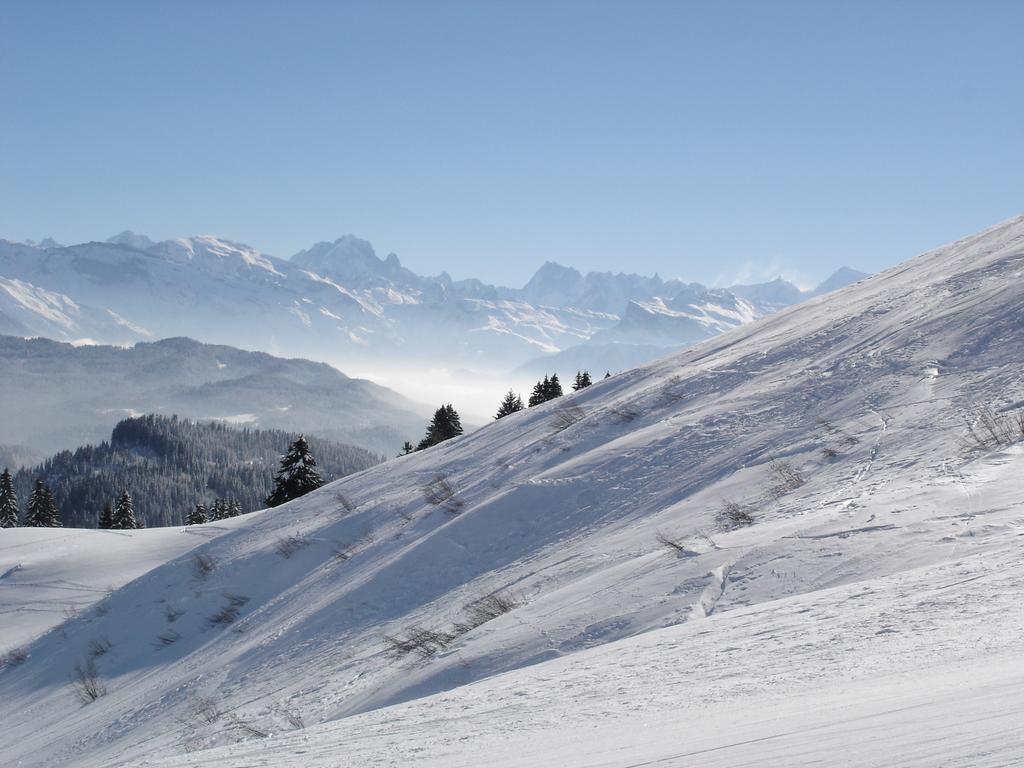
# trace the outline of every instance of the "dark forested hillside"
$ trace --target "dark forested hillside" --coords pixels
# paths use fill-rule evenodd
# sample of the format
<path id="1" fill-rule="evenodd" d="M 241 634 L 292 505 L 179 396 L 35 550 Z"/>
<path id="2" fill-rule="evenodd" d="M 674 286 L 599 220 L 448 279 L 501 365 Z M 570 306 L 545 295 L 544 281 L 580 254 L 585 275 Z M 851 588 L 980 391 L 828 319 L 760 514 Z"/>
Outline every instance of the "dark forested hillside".
<path id="1" fill-rule="evenodd" d="M 54 493 L 64 527 L 96 527 L 98 515 L 104 504 L 114 502 L 124 489 L 134 498 L 135 514 L 148 527 L 183 524 L 185 514 L 197 503 L 209 504 L 214 498 L 237 499 L 245 512 L 264 508 L 280 458 L 296 435 L 278 430 L 239 429 L 216 422 L 198 423 L 179 418 L 150 415 L 122 420 L 113 430 L 110 441 L 58 453 L 31 470 L 23 468 L 14 479 L 23 510 L 35 478 L 42 477 Z M 326 482 L 379 463 L 382 458 L 360 448 L 309 437 L 309 445 Z"/>

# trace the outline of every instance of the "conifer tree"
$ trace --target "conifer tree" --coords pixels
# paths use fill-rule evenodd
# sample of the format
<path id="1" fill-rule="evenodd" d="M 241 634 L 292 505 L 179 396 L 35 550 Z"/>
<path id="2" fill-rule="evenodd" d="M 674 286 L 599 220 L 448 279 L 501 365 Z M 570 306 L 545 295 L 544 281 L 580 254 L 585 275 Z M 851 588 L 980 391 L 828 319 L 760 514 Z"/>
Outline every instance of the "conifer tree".
<path id="1" fill-rule="evenodd" d="M 546 374 L 543 379 L 535 384 L 528 401 L 529 407 L 533 407 L 547 401 L 547 394 L 550 389 L 550 381 Z"/>
<path id="2" fill-rule="evenodd" d="M 415 447 L 411 441 L 404 441 L 402 451 L 398 456 L 406 455 L 410 454 L 415 451 Z"/>
<path id="3" fill-rule="evenodd" d="M 417 446 L 416 450 L 422 450 L 462 434 L 463 430 L 460 417 L 450 403 L 442 406 L 436 410 L 427 429 L 426 435 Z"/>
<path id="4" fill-rule="evenodd" d="M 592 383 L 591 377 L 588 370 L 580 372 L 578 371 L 575 378 L 572 390 L 577 391 L 591 385 Z"/>
<path id="5" fill-rule="evenodd" d="M 60 527 L 59 513 L 50 490 L 41 479 L 37 479 L 35 487 L 30 497 L 27 508 L 25 522 L 26 527 Z"/>
<path id="6" fill-rule="evenodd" d="M 226 517 L 236 517 L 242 514 L 241 503 L 235 499 L 231 499 L 227 502 L 226 509 Z"/>
<path id="7" fill-rule="evenodd" d="M 113 505 L 107 501 L 104 505 L 98 521 L 98 528 L 108 530 L 114 527 Z"/>
<path id="8" fill-rule="evenodd" d="M 203 524 L 207 522 L 207 515 L 205 506 L 201 503 L 197 503 L 194 507 L 188 514 L 186 518 L 185 524 L 190 526 Z"/>
<path id="9" fill-rule="evenodd" d="M 291 445 L 287 453 L 281 460 L 280 469 L 274 480 L 275 486 L 265 503 L 270 507 L 275 507 L 302 496 L 324 484 L 316 466 L 316 462 L 310 451 L 304 436 L 300 435 Z"/>
<path id="10" fill-rule="evenodd" d="M 0 473 L 0 528 L 12 528 L 18 526 L 18 503 L 11 475 L 6 467 L 1 475 Z"/>
<path id="11" fill-rule="evenodd" d="M 521 397 L 510 389 L 500 404 L 495 419 L 500 419 L 506 416 L 524 409 L 524 405 Z"/>
<path id="12" fill-rule="evenodd" d="M 112 528 L 120 530 L 132 530 L 140 527 L 137 523 L 135 516 L 133 503 L 129 492 L 124 490 L 118 500 L 113 513 Z"/>
<path id="13" fill-rule="evenodd" d="M 546 391 L 547 396 L 545 400 L 551 400 L 562 396 L 563 392 L 561 384 L 556 373 L 553 373 L 548 383 L 548 387 Z"/>
<path id="14" fill-rule="evenodd" d="M 607 379 L 611 377 L 610 371 L 606 371 L 604 378 Z"/>

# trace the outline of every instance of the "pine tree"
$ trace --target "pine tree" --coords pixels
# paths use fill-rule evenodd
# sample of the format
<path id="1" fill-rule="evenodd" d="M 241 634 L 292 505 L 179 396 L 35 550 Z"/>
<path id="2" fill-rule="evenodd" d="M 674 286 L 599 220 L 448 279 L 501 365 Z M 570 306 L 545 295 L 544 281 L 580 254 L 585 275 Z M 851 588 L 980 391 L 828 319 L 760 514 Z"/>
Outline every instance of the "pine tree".
<path id="1" fill-rule="evenodd" d="M 463 433 L 460 417 L 450 403 L 442 406 L 436 410 L 427 429 L 426 435 L 417 446 L 416 450 L 422 450 L 450 439 Z"/>
<path id="2" fill-rule="evenodd" d="M 281 460 L 279 473 L 274 477 L 275 487 L 265 502 L 270 507 L 275 507 L 302 496 L 324 484 L 316 466 L 316 461 L 310 452 L 306 439 L 300 435 L 291 445 L 287 453 Z"/>
<path id="3" fill-rule="evenodd" d="M 556 373 L 551 375 L 551 377 L 548 383 L 548 387 L 546 391 L 546 400 L 551 400 L 562 396 L 563 392 L 561 384 Z"/>
<path id="4" fill-rule="evenodd" d="M 26 513 L 25 523 L 26 527 L 60 527 L 59 513 L 50 490 L 41 479 L 37 479 L 35 487 L 30 497 Z"/>
<path id="5" fill-rule="evenodd" d="M 189 512 L 186 518 L 185 524 L 190 526 L 203 524 L 207 522 L 207 515 L 205 506 L 201 503 L 197 503 L 194 507 L 192 511 Z"/>
<path id="6" fill-rule="evenodd" d="M 604 378 L 607 379 L 611 377 L 610 371 L 606 371 Z"/>
<path id="7" fill-rule="evenodd" d="M 209 517 L 209 521 L 214 522 L 225 519 L 226 515 L 226 506 L 223 499 L 218 497 L 214 499 L 210 506 Z"/>
<path id="8" fill-rule="evenodd" d="M 11 475 L 6 467 L 1 475 L 0 473 L 0 528 L 12 528 L 18 526 L 18 503 Z"/>
<path id="9" fill-rule="evenodd" d="M 578 370 L 573 385 L 573 390 L 577 391 L 591 385 L 592 383 L 591 377 L 588 371 L 579 372 Z"/>
<path id="10" fill-rule="evenodd" d="M 125 489 L 119 498 L 114 510 L 111 528 L 121 530 L 133 530 L 140 527 L 137 523 L 134 513 L 134 506 L 129 492 Z"/>
<path id="11" fill-rule="evenodd" d="M 543 379 L 535 384 L 528 400 L 529 407 L 533 407 L 547 401 L 547 394 L 550 389 L 550 381 L 546 374 Z"/>
<path id="12" fill-rule="evenodd" d="M 104 505 L 98 521 L 98 528 L 108 530 L 114 528 L 114 523 L 113 508 L 111 502 L 106 502 Z"/>
<path id="13" fill-rule="evenodd" d="M 521 397 L 510 389 L 500 404 L 495 419 L 500 419 L 506 416 L 524 409 L 524 405 Z"/>
<path id="14" fill-rule="evenodd" d="M 235 499 L 230 499 L 223 502 L 223 519 L 240 516 L 242 512 L 240 503 Z"/>
<path id="15" fill-rule="evenodd" d="M 415 447 L 411 441 L 404 441 L 402 451 L 398 456 L 408 455 L 415 451 Z"/>

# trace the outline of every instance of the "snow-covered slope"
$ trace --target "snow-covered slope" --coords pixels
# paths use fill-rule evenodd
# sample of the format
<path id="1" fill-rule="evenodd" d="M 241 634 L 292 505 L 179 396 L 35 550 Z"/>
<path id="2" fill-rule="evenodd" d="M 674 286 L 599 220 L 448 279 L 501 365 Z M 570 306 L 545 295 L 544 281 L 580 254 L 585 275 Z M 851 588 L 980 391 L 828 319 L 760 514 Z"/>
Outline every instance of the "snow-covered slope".
<path id="1" fill-rule="evenodd" d="M 0 673 L 0 722 L 16 737 L 4 754 L 13 765 L 478 765 L 483 761 L 504 765 L 823 765 L 841 749 L 851 765 L 946 765 L 1009 765 L 1024 757 L 1005 716 L 1020 705 L 1024 564 L 1019 555 L 1024 518 L 1019 414 L 1024 397 L 1018 354 L 1024 346 L 1024 221 L 1023 216 L 875 276 L 436 447 L 355 475 L 281 508 L 237 519 L 201 548 L 161 565 L 27 647 L 28 659 Z M 110 645 L 93 663 L 105 695 L 83 706 L 71 681 L 99 637 Z M 729 500 L 753 515 L 753 525 L 724 531 L 715 520 Z M 980 413 L 1002 438 L 988 438 Z M 242 741 L 227 751 L 198 751 Z M 427 656 L 395 651 L 413 645 Z M 0 531 L 14 543 L 22 531 Z"/>

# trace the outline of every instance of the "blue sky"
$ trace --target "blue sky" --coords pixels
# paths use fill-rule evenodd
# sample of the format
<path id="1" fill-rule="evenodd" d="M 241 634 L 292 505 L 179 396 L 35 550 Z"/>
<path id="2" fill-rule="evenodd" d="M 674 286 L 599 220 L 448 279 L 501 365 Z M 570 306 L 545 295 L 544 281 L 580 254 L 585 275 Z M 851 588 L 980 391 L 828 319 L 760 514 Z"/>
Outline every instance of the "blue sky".
<path id="1" fill-rule="evenodd" d="M 639 271 L 721 284 L 740 274 L 755 280 L 779 271 L 813 282 L 843 263 L 873 271 L 1024 211 L 1024 45 L 1023 2 L 360 2 L 59 2 L 6 0 L 0 7 L 0 237 L 77 242 L 131 228 L 159 238 L 208 232 L 248 243 L 280 257 L 349 231 L 371 240 L 381 255 L 394 250 L 413 270 L 519 285 L 547 258 L 588 270 Z"/>

